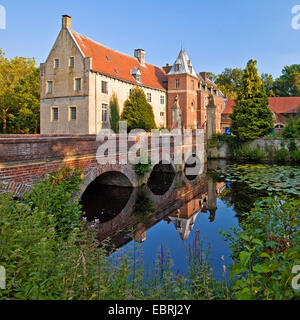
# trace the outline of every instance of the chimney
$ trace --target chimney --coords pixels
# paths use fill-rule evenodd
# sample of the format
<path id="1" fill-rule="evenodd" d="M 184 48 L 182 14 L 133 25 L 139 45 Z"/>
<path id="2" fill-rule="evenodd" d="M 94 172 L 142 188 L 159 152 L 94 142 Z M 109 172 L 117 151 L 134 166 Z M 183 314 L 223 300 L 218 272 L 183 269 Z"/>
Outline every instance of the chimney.
<path id="1" fill-rule="evenodd" d="M 207 72 L 200 72 L 200 74 L 204 81 L 207 81 L 208 77 L 207 76 Z"/>
<path id="2" fill-rule="evenodd" d="M 163 69 L 166 73 L 167 75 L 171 70 L 172 68 L 173 67 L 168 64 L 165 64 L 167 65 L 163 67 Z"/>
<path id="3" fill-rule="evenodd" d="M 72 20 L 70 16 L 66 15 L 63 15 L 62 18 L 62 28 L 65 29 L 65 28 L 71 30 L 71 24 Z"/>
<path id="4" fill-rule="evenodd" d="M 134 55 L 138 60 L 140 64 L 144 66 L 145 64 L 145 51 L 142 49 L 136 49 L 135 48 Z"/>

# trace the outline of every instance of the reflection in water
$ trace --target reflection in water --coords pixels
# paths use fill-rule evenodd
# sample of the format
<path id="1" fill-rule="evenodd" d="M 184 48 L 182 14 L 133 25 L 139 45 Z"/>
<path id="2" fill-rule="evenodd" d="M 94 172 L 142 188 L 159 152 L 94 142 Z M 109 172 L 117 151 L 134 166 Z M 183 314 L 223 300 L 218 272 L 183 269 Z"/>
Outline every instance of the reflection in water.
<path id="1" fill-rule="evenodd" d="M 203 175 L 194 177 L 190 182 L 185 176 L 174 174 L 172 167 L 157 165 L 146 186 L 135 188 L 120 187 L 103 184 L 103 180 L 98 179 L 89 186 L 82 198 L 83 209 L 89 220 L 100 219 L 98 234 L 99 242 L 109 238 L 114 249 L 124 247 L 133 240 L 142 243 L 144 249 L 145 263 L 152 263 L 156 258 L 156 251 L 159 245 L 166 243 L 170 248 L 171 254 L 177 268 L 185 268 L 184 263 L 186 254 L 185 249 L 193 231 L 197 230 L 210 241 L 207 245 L 211 245 L 213 254 L 217 260 L 223 255 L 229 259 L 230 250 L 224 245 L 218 230 L 227 224 L 230 226 L 237 225 L 238 221 L 235 217 L 235 213 L 230 208 L 226 209 L 224 202 L 220 203 L 218 199 L 223 196 L 227 197 L 225 202 L 229 203 L 230 191 L 226 189 L 226 182 L 217 183 Z"/>
<path id="2" fill-rule="evenodd" d="M 125 187 L 120 187 L 104 185 L 100 184 L 96 181 L 89 186 L 83 195 L 81 200 L 81 204 L 88 220 L 91 221 L 98 219 L 103 223 L 111 220 L 119 214 L 120 214 L 126 205 L 133 191 L 133 188 Z"/>

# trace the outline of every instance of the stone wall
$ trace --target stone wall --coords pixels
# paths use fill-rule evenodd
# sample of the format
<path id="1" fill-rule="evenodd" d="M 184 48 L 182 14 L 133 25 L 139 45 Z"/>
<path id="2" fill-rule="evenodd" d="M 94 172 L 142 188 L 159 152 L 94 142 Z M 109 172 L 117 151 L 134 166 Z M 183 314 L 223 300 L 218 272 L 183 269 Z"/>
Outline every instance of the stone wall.
<path id="1" fill-rule="evenodd" d="M 276 150 L 280 149 L 282 144 L 283 144 L 286 149 L 288 149 L 288 145 L 291 140 L 295 140 L 297 144 L 300 149 L 300 139 L 291 139 L 269 138 L 260 138 L 248 144 L 250 148 L 257 148 L 263 152 L 267 154 L 271 149 Z M 230 159 L 231 157 L 230 151 L 227 143 L 223 142 L 225 143 L 219 143 L 221 144 L 217 147 L 215 146 L 208 148 L 207 153 L 208 158 L 211 159 Z"/>

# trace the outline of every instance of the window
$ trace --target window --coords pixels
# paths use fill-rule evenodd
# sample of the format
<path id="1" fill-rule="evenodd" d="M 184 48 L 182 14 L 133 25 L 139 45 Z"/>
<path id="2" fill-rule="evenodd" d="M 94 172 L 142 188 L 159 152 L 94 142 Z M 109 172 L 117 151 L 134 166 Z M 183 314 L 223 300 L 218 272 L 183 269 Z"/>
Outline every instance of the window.
<path id="1" fill-rule="evenodd" d="M 194 103 L 192 101 L 191 108 L 191 112 L 194 112 Z"/>
<path id="2" fill-rule="evenodd" d="M 189 70 L 191 74 L 193 71 L 193 70 L 192 66 L 189 66 Z"/>
<path id="3" fill-rule="evenodd" d="M 176 79 L 175 82 L 175 88 L 178 89 L 180 85 L 179 79 Z"/>
<path id="4" fill-rule="evenodd" d="M 48 81 L 47 84 L 47 93 L 53 93 L 53 81 Z"/>
<path id="5" fill-rule="evenodd" d="M 70 57 L 69 62 L 69 67 L 74 67 L 75 63 L 75 58 L 74 57 Z"/>
<path id="6" fill-rule="evenodd" d="M 58 107 L 53 107 L 52 110 L 52 121 L 58 121 Z"/>
<path id="7" fill-rule="evenodd" d="M 102 81 L 102 93 L 103 93 L 107 94 L 108 92 L 108 82 L 104 81 Z"/>
<path id="8" fill-rule="evenodd" d="M 160 112 L 160 116 L 163 118 L 165 114 L 164 112 Z"/>
<path id="9" fill-rule="evenodd" d="M 179 72 L 180 68 L 180 64 L 176 64 L 175 67 L 175 72 Z"/>
<path id="10" fill-rule="evenodd" d="M 137 82 L 141 82 L 141 75 L 137 73 L 135 77 Z"/>
<path id="11" fill-rule="evenodd" d="M 102 104 L 102 122 L 108 122 L 108 105 L 106 104 Z"/>
<path id="12" fill-rule="evenodd" d="M 165 98 L 162 94 L 162 96 L 160 96 L 160 103 L 164 105 L 165 103 Z"/>
<path id="13" fill-rule="evenodd" d="M 76 78 L 75 81 L 75 91 L 80 91 L 81 89 L 81 78 Z"/>
<path id="14" fill-rule="evenodd" d="M 207 104 L 207 97 L 204 97 L 204 105 L 206 108 Z"/>
<path id="15" fill-rule="evenodd" d="M 59 68 L 59 59 L 55 59 L 54 62 L 54 68 L 57 69 Z"/>
<path id="16" fill-rule="evenodd" d="M 147 100 L 150 104 L 152 101 L 152 94 L 151 93 L 147 93 Z"/>
<path id="17" fill-rule="evenodd" d="M 192 90 L 196 89 L 195 88 L 194 81 L 192 80 L 191 82 L 192 86 Z"/>
<path id="18" fill-rule="evenodd" d="M 70 107 L 70 120 L 73 121 L 77 120 L 77 108 L 75 107 Z"/>

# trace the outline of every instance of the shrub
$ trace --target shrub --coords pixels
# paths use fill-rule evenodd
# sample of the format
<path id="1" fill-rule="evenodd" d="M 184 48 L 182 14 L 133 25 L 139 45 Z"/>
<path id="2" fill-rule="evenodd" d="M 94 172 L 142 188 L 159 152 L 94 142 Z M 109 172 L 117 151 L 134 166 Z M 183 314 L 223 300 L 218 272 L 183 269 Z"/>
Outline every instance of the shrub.
<path id="1" fill-rule="evenodd" d="M 110 102 L 110 125 L 112 130 L 116 133 L 118 133 L 119 129 L 119 125 L 120 117 L 119 113 L 120 111 L 118 100 L 116 94 L 113 94 L 111 99 Z"/>
<path id="2" fill-rule="evenodd" d="M 294 276 L 291 272 L 293 265 L 300 265 L 300 256 L 299 258 L 300 246 L 299 211 L 300 202 L 299 198 L 295 199 L 277 196 L 264 199 L 255 203 L 254 207 L 249 213 L 245 214 L 240 226 L 240 228 L 232 228 L 233 234 L 230 232 L 223 233 L 225 240 L 229 241 L 232 252 L 232 257 L 234 261 L 230 275 L 234 282 L 232 288 L 234 298 L 239 300 L 250 299 L 284 300 L 291 299 L 300 299 L 300 293 L 293 290 L 291 283 Z"/>
<path id="3" fill-rule="evenodd" d="M 298 125 L 299 119 L 298 121 L 293 119 L 289 119 L 287 124 L 286 125 L 283 129 L 282 132 L 282 136 L 286 139 L 292 138 L 296 138 L 300 137 L 300 128 L 299 123 Z"/>
<path id="4" fill-rule="evenodd" d="M 259 161 L 265 158 L 266 157 L 265 153 L 261 151 L 257 148 L 252 148 L 248 146 L 243 146 L 243 147 L 237 150 L 235 154 L 235 158 L 240 160 L 255 161 Z"/>
<path id="5" fill-rule="evenodd" d="M 282 148 L 278 150 L 277 150 L 275 154 L 275 160 L 279 162 L 285 162 L 289 160 L 289 154 L 288 150 L 284 149 L 286 148 Z"/>
<path id="6" fill-rule="evenodd" d="M 149 132 L 153 129 L 156 129 L 155 119 L 152 107 L 147 101 L 144 91 L 137 87 L 133 89 L 132 88 L 129 99 L 125 101 L 124 105 L 124 109 L 121 118 L 122 121 L 127 121 L 128 131 L 135 129 L 142 129 Z"/>

